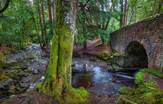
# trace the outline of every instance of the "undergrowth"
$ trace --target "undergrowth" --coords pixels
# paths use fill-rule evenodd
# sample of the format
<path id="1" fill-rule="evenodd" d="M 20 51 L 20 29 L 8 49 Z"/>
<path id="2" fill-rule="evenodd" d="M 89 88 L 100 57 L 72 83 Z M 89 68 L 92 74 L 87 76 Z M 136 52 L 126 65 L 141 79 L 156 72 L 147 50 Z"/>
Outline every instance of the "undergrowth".
<path id="1" fill-rule="evenodd" d="M 148 81 L 144 80 L 144 73 L 148 73 L 162 78 L 162 73 L 157 70 L 147 69 L 144 69 L 140 70 L 137 74 L 136 72 L 135 78 L 135 82 L 136 86 L 134 87 L 133 88 L 124 86 L 122 87 L 121 88 L 119 92 L 119 97 L 117 103 L 118 104 L 163 104 L 163 90 L 159 88 L 159 86 L 155 83 L 157 82 L 152 81 Z"/>

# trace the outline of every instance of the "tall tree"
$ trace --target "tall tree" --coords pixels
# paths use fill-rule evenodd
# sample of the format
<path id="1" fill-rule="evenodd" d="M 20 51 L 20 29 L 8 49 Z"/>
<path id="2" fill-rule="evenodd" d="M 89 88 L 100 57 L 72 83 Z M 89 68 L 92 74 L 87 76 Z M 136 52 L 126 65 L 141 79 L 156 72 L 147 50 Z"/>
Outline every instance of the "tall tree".
<path id="1" fill-rule="evenodd" d="M 53 5 L 52 0 L 48 0 L 48 8 L 49 22 L 50 30 L 49 34 L 53 34 Z"/>
<path id="2" fill-rule="evenodd" d="M 41 0 L 40 3 L 40 9 L 39 7 L 40 11 L 39 9 L 40 15 L 40 19 L 41 29 L 42 33 L 43 45 L 44 47 L 47 43 L 47 35 L 46 37 L 47 33 L 46 28 L 45 16 L 44 12 L 45 14 L 44 9 L 45 11 L 44 6 L 44 0 Z"/>
<path id="3" fill-rule="evenodd" d="M 65 22 L 63 10 L 62 8 L 64 3 L 61 2 L 64 0 L 56 0 L 56 20 L 55 31 L 53 36 L 51 48 L 50 53 L 50 60 L 47 71 L 46 70 L 45 78 L 40 87 L 39 86 L 40 91 L 41 91 L 54 97 L 57 99 L 60 99 L 65 93 L 72 92 L 69 90 L 72 90 L 71 83 L 71 71 L 72 57 L 73 43 L 74 39 L 74 35 L 76 32 L 76 11 L 77 13 L 76 6 L 77 8 L 76 0 L 71 0 L 71 4 L 72 10 L 71 15 L 67 18 L 70 18 L 69 25 L 70 23 L 70 28 Z"/>
<path id="4" fill-rule="evenodd" d="M 68 80 L 69 79 L 67 74 L 70 69 L 71 61 L 70 63 L 71 53 L 71 45 L 70 43 L 72 42 L 71 35 L 70 31 L 64 23 L 63 13 L 62 8 L 62 0 L 56 0 L 56 19 L 55 34 L 52 40 L 52 42 L 50 54 L 50 60 L 47 71 L 46 72 L 45 79 L 42 84 L 41 88 L 43 92 L 47 93 L 56 97 L 59 96 L 61 96 L 64 89 L 67 89 L 70 84 Z"/>

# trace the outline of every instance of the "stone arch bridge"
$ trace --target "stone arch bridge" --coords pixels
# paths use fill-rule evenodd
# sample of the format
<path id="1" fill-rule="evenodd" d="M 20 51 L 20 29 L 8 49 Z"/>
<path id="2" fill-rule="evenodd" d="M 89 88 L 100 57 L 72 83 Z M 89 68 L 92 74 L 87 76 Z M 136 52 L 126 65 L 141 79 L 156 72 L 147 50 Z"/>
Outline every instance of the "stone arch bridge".
<path id="1" fill-rule="evenodd" d="M 139 45 L 144 48 L 145 51 L 147 56 L 147 66 L 150 68 L 159 68 L 163 69 L 163 13 L 161 14 L 156 16 L 152 18 L 147 19 L 131 25 L 125 27 L 112 33 L 111 36 L 111 45 L 113 49 L 123 54 L 127 52 L 129 45 L 130 47 L 132 43 L 135 43 L 135 47 L 137 43 L 137 45 Z M 137 49 L 136 49 L 132 51 L 137 51 Z M 143 53 L 138 53 L 141 54 Z"/>

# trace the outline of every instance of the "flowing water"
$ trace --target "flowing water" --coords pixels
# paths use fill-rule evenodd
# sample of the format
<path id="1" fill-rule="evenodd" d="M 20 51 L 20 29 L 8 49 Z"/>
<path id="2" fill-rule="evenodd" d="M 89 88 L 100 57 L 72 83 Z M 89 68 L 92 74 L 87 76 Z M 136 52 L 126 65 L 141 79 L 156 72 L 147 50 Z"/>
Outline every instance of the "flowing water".
<path id="1" fill-rule="evenodd" d="M 128 73 L 124 73 L 120 72 L 114 73 L 108 71 L 98 66 L 94 66 L 90 71 L 85 71 L 78 73 L 73 73 L 72 82 L 73 86 L 77 88 L 79 87 L 83 87 L 87 89 L 88 89 L 89 92 L 99 95 L 114 95 L 118 94 L 118 91 L 121 86 L 125 85 L 129 86 L 133 86 L 134 84 L 134 77 L 132 75 L 128 75 Z"/>

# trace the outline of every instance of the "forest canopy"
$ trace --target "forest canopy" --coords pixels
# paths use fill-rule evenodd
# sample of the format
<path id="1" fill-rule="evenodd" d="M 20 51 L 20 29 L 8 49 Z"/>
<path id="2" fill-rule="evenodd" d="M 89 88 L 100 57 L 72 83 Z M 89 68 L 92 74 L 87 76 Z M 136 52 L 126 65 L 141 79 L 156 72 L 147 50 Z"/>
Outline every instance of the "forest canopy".
<path id="1" fill-rule="evenodd" d="M 85 44 L 87 40 L 91 40 L 100 37 L 103 43 L 109 41 L 109 34 L 114 31 L 120 28 L 137 22 L 144 19 L 155 15 L 163 11 L 162 0 L 78 0 L 77 9 L 77 35 L 75 35 L 75 43 L 80 44 Z M 0 34 L 1 38 L 0 44 L 14 45 L 21 48 L 32 42 L 36 43 L 45 44 L 49 44 L 50 40 L 52 39 L 53 29 L 55 25 L 55 19 L 56 21 L 55 12 L 55 0 L 1 0 L 0 2 L 3 13 L 0 13 Z M 64 11 L 69 11 L 70 7 L 67 0 L 63 0 L 64 4 Z M 64 14 L 66 18 L 68 17 Z M 4 4 L 6 1 L 6 5 Z"/>

